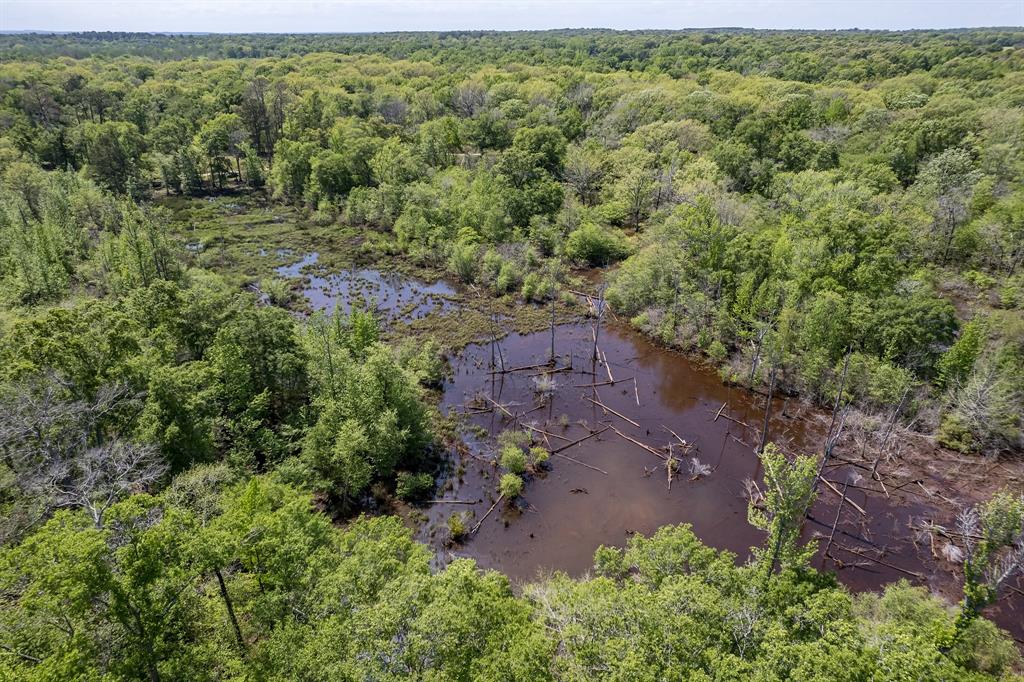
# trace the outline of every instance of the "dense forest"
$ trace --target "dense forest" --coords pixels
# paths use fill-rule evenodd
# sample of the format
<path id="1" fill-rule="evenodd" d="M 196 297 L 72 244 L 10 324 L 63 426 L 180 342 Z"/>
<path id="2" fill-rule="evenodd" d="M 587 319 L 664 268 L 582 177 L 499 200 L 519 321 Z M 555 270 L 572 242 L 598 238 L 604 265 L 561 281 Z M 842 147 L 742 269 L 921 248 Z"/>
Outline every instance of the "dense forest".
<path id="1" fill-rule="evenodd" d="M 711 548 L 683 524 L 598 549 L 586 577 L 556 573 L 521 586 L 464 558 L 438 569 L 403 520 L 381 512 L 381 498 L 421 504 L 433 496 L 438 461 L 458 435 L 437 404 L 448 355 L 481 335 L 475 329 L 391 325 L 369 308 L 311 313 L 287 279 L 254 275 L 253 255 L 231 250 L 245 231 L 272 235 L 293 218 L 313 245 L 336 244 L 368 262 L 440 275 L 505 312 L 509 324 L 539 327 L 556 320 L 576 314 L 579 288 L 657 344 L 692 354 L 732 385 L 830 409 L 852 422 L 898 425 L 988 471 L 1024 456 L 1024 36 L 1020 29 L 908 32 L 754 32 L 738 31 L 175 36 L 142 34 L 3 35 L 0 46 L 0 678 L 23 680 L 718 680 L 1016 680 L 1023 663 L 1012 638 L 983 616 L 1024 569 L 1024 494 L 1019 479 L 962 511 L 947 551 L 963 589 L 956 606 L 905 582 L 857 595 L 813 567 L 803 520 L 818 491 L 822 452 L 788 455 L 770 443 L 760 449 L 764 493 L 750 498 L 749 518 L 766 539 L 745 558 Z M 495 505 L 527 495 L 530 473 L 548 467 L 549 448 L 521 431 L 495 443 Z M 476 520 L 452 513 L 448 541 L 457 546 Z M 263 211 L 260 224 L 212 215 L 211 210 Z"/>

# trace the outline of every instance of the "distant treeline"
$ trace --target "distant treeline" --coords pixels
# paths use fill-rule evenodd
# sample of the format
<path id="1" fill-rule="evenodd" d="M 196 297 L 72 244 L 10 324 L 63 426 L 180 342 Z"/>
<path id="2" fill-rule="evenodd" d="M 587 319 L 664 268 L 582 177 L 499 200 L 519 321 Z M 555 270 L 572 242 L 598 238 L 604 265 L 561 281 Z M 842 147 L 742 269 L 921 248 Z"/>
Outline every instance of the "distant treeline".
<path id="1" fill-rule="evenodd" d="M 589 29 L 524 32 L 461 31 L 348 34 L 165 34 L 114 32 L 94 32 L 55 34 L 10 34 L 0 36 L 0 60 L 63 57 L 73 58 L 139 56 L 158 60 L 285 57 L 321 52 L 348 54 L 378 54 L 394 59 L 424 60 L 453 65 L 478 65 L 482 62 L 584 67 L 588 69 L 642 71 L 680 75 L 716 69 L 809 82 L 844 81 L 861 82 L 929 71 L 941 67 L 958 75 L 980 70 L 974 77 L 986 78 L 1001 70 L 1019 70 L 1022 62 L 1018 49 L 1024 42 L 1024 31 L 1020 27 L 907 31 L 760 31 L 736 28 L 665 31 L 621 31 Z"/>

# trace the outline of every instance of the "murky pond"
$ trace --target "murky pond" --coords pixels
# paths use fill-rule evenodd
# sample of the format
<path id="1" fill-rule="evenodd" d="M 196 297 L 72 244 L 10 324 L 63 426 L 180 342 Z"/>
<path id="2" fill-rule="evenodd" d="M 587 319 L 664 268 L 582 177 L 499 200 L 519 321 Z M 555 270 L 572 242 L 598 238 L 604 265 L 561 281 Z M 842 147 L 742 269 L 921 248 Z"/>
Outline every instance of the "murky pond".
<path id="1" fill-rule="evenodd" d="M 598 344 L 603 362 L 592 363 L 593 341 L 590 324 L 557 326 L 554 341 L 558 371 L 543 376 L 552 341 L 548 332 L 505 337 L 497 349 L 488 344 L 470 346 L 452 360 L 453 374 L 445 384 L 442 410 L 466 414 L 468 450 L 454 457 L 449 475 L 442 483 L 442 501 L 425 510 L 428 520 L 420 529 L 420 539 L 433 542 L 441 564 L 455 556 L 470 556 L 484 567 L 498 569 L 520 582 L 557 569 L 577 576 L 591 569 L 594 550 L 601 544 L 622 546 L 633 532 L 650 534 L 664 524 L 689 523 L 707 544 L 737 553 L 742 561 L 763 536 L 747 522 L 747 481 L 759 481 L 759 463 L 754 451 L 764 412 L 764 397 L 724 385 L 716 375 L 679 354 L 656 347 L 631 330 L 614 326 L 601 330 Z M 926 519 L 940 520 L 924 500 L 889 500 L 866 490 L 869 473 L 850 466 L 829 467 L 826 478 L 839 487 L 848 482 L 848 498 L 829 552 L 843 563 L 838 576 L 854 589 L 875 588 L 903 577 L 956 597 L 950 566 L 941 562 L 936 548 L 914 530 Z M 513 507 L 500 502 L 467 541 L 449 548 L 443 544 L 449 514 L 471 512 L 470 528 L 486 515 L 496 498 L 495 435 L 516 426 L 531 427 L 538 444 L 559 451 L 546 473 L 528 477 L 521 503 Z M 824 424 L 819 414 L 777 398 L 769 433 L 787 452 L 820 452 Z M 806 533 L 828 537 L 835 519 L 839 492 L 823 485 Z M 1012 595 L 992 610 L 991 615 L 1021 637 L 1024 600 Z M 680 460 L 679 472 L 670 485 L 664 459 L 669 447 Z M 819 554 L 817 565 L 836 571 L 838 563 Z M 569 444 L 594 432 L 601 432 L 576 445 Z M 530 369 L 500 373 L 501 367 Z M 685 452 L 681 440 L 692 445 Z"/>
<path id="2" fill-rule="evenodd" d="M 355 307 L 375 310 L 383 321 L 417 319 L 435 311 L 445 311 L 452 305 L 451 298 L 458 293 L 453 286 L 443 281 L 428 283 L 399 274 L 368 268 L 355 268 L 329 273 L 318 269 L 319 254 L 315 252 L 305 255 L 298 260 L 275 268 L 277 275 L 286 278 L 303 278 L 302 293 L 313 310 L 340 311 L 346 315 Z M 280 258 L 292 257 L 291 253 L 280 252 L 276 254 Z"/>
<path id="3" fill-rule="evenodd" d="M 748 486 L 762 481 L 755 450 L 764 418 L 765 396 L 724 385 L 717 374 L 681 355 L 658 347 L 624 325 L 607 325 L 598 334 L 599 361 L 593 360 L 593 331 L 589 322 L 555 327 L 555 366 L 548 365 L 553 341 L 549 332 L 507 335 L 499 344 L 469 345 L 452 359 L 452 373 L 444 386 L 441 410 L 464 415 L 463 450 L 452 455 L 436 502 L 424 510 L 427 518 L 418 530 L 420 539 L 433 545 L 438 566 L 457 556 L 473 557 L 482 567 L 498 569 L 519 583 L 556 570 L 579 576 L 591 569 L 594 550 L 602 544 L 622 546 L 634 532 L 649 535 L 665 524 L 689 523 L 704 543 L 736 553 L 742 562 L 763 536 L 747 522 Z M 942 559 L 942 547 L 922 528 L 927 522 L 951 523 L 928 499 L 956 492 L 954 483 L 937 473 L 922 481 L 907 476 L 891 496 L 880 494 L 863 465 L 843 464 L 842 451 L 828 468 L 805 533 L 821 538 L 816 566 L 835 571 L 853 589 L 874 589 L 903 577 L 956 600 L 959 594 L 952 566 Z M 405 321 L 452 309 L 457 290 L 444 281 L 429 283 L 367 267 L 327 273 L 315 252 L 300 256 L 291 250 L 276 250 L 278 276 L 302 280 L 302 292 L 313 310 L 350 312 L 353 307 L 374 308 L 384 322 Z M 497 503 L 496 435 L 508 429 L 530 430 L 536 443 L 554 452 L 547 470 L 527 477 L 525 491 L 518 504 Z M 788 453 L 819 453 L 828 421 L 821 411 L 777 397 L 771 407 L 770 438 Z M 1024 592 L 1010 592 L 988 614 L 1019 638 L 1024 638 Z M 448 516 L 464 513 L 469 528 L 481 524 L 463 543 L 446 544 Z M 678 459 L 678 471 L 670 482 L 665 457 Z M 835 522 L 842 488 L 849 499 Z"/>

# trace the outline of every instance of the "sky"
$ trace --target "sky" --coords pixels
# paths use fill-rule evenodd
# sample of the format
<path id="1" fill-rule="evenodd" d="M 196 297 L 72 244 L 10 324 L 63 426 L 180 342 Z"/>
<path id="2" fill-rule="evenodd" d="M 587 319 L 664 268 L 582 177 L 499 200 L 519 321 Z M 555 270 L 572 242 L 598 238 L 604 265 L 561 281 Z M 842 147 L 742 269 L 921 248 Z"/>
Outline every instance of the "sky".
<path id="1" fill-rule="evenodd" d="M 359 32 L 409 30 L 450 30 L 473 29 L 516 30 L 563 28 L 669 29 L 734 26 L 759 28 L 836 29 L 848 28 L 893 29 L 992 26 L 1024 26 L 1024 0 L 131 0 L 0 0 L 0 30 L 218 32 Z"/>

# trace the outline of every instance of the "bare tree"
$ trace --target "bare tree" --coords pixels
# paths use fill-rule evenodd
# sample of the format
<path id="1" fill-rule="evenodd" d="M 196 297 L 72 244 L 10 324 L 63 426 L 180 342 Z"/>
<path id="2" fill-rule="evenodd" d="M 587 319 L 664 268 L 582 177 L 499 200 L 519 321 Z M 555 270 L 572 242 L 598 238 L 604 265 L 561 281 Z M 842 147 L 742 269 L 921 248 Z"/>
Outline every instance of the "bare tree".
<path id="1" fill-rule="evenodd" d="M 145 489 L 164 474 L 166 467 L 155 448 L 128 442 L 110 432 L 109 423 L 115 411 L 137 409 L 137 397 L 124 386 L 102 386 L 91 401 L 69 399 L 68 387 L 57 378 L 51 377 L 43 381 L 19 385 L 0 401 L 0 468 L 7 471 L 9 493 L 19 501 L 18 512 L 7 519 L 0 530 L 0 541 L 6 542 L 21 536 L 59 507 L 72 506 L 85 508 L 97 526 L 101 525 L 105 511 L 120 498 L 131 492 Z"/>
<path id="2" fill-rule="evenodd" d="M 462 85 L 456 88 L 452 98 L 452 107 L 461 118 L 469 118 L 477 114 L 485 105 L 487 101 L 487 91 L 483 85 L 469 82 Z"/>
<path id="3" fill-rule="evenodd" d="M 104 514 L 113 504 L 123 497 L 142 490 L 159 479 L 167 469 L 154 446 L 140 445 L 114 439 L 98 446 L 88 448 L 74 457 L 55 462 L 51 471 L 50 480 L 58 505 L 80 507 L 87 511 L 98 529 L 102 527 Z"/>

